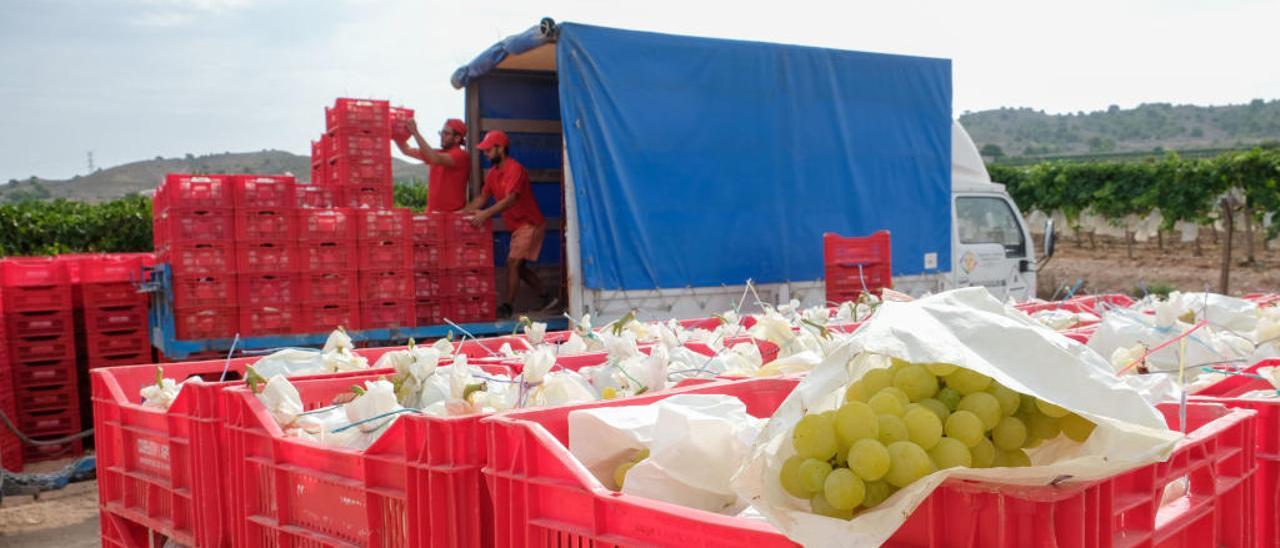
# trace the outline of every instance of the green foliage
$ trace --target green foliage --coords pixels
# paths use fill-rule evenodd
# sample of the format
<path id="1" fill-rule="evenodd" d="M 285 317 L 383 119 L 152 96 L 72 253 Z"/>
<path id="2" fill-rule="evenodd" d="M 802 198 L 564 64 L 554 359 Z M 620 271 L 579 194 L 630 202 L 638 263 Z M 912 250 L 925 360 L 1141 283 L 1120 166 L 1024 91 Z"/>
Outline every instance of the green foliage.
<path id="1" fill-rule="evenodd" d="M 417 212 L 423 211 L 427 204 L 427 184 L 418 182 L 416 179 L 411 183 L 395 183 L 394 188 L 394 205 L 397 207 L 409 208 Z"/>
<path id="2" fill-rule="evenodd" d="M 81 252 L 144 252 L 152 250 L 151 202 L 149 198 L 135 195 L 104 203 L 96 204 L 63 200 L 43 201 L 25 201 L 0 205 L 0 256 L 19 255 L 42 255 Z"/>
<path id="3" fill-rule="evenodd" d="M 1141 285 L 1133 289 L 1130 294 L 1134 297 L 1139 299 L 1149 295 L 1154 295 L 1166 300 L 1170 293 L 1178 289 L 1173 285 L 1166 282 L 1154 282 L 1143 286 Z"/>

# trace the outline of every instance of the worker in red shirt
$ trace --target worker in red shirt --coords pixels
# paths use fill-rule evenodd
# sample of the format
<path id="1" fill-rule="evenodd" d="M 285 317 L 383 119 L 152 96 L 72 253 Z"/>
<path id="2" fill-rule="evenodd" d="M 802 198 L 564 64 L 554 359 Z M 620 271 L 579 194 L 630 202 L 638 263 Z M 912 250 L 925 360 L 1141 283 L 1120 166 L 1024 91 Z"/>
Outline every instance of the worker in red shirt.
<path id="1" fill-rule="evenodd" d="M 545 290 L 543 284 L 529 264 L 537 260 L 541 250 L 545 229 L 545 222 L 533 195 L 528 173 L 522 165 L 508 155 L 509 139 L 503 130 L 489 131 L 477 148 L 486 155 L 492 166 L 486 174 L 482 190 L 463 210 L 477 212 L 470 219 L 477 226 L 500 214 L 512 236 L 507 260 L 507 288 L 504 302 L 498 305 L 498 317 L 510 317 L 520 281 L 527 283 L 541 298 L 541 310 L 549 310 L 560 301 Z M 491 206 L 484 208 L 491 198 L 495 201 Z"/>
<path id="2" fill-rule="evenodd" d="M 417 144 L 417 148 L 409 147 L 407 141 L 395 141 L 403 154 L 424 161 L 429 167 L 427 211 L 436 212 L 451 212 L 461 210 L 466 204 L 466 191 L 470 169 L 470 156 L 463 147 L 467 130 L 465 124 L 459 119 L 448 119 L 439 133 L 440 141 L 440 150 L 430 148 L 420 133 L 413 119 L 409 119 L 406 124 L 407 128 Z"/>

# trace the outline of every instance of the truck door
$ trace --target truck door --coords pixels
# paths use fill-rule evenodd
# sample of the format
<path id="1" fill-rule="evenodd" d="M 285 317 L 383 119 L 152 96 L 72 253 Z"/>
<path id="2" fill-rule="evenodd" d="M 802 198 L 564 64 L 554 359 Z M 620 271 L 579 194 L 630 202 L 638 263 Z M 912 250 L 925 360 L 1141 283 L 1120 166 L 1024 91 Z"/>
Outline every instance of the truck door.
<path id="1" fill-rule="evenodd" d="M 955 199 L 957 241 L 954 270 L 958 286 L 985 286 L 997 298 L 1003 300 L 1010 296 L 1020 299 L 1029 298 L 1034 266 L 1029 256 L 1029 246 L 1017 213 L 1008 201 L 998 195 L 959 195 Z"/>

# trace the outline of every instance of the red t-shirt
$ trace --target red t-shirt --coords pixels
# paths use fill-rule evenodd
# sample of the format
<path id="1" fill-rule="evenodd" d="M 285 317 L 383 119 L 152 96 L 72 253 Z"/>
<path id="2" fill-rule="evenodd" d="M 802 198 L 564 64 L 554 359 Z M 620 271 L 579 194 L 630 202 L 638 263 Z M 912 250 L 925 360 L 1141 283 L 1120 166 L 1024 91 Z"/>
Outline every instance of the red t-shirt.
<path id="1" fill-rule="evenodd" d="M 462 209 L 466 204 L 466 189 L 469 177 L 470 167 L 470 161 L 468 153 L 460 147 L 453 147 L 442 152 L 452 158 L 455 164 L 451 167 L 437 164 L 430 165 L 428 186 L 428 210 L 436 212 L 450 212 Z"/>
<path id="2" fill-rule="evenodd" d="M 525 225 L 542 225 L 544 220 L 533 195 L 528 174 L 524 167 L 512 158 L 507 157 L 496 167 L 491 168 L 485 176 L 485 191 L 492 195 L 495 200 L 501 200 L 514 191 L 519 194 L 513 205 L 501 213 L 507 229 L 513 231 Z"/>

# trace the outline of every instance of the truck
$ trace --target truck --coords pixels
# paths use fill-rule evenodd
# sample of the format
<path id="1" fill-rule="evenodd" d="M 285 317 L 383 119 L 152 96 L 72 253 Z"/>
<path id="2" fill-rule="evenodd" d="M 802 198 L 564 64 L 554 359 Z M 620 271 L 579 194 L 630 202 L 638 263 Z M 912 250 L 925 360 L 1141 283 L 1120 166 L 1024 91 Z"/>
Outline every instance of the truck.
<path id="1" fill-rule="evenodd" d="M 966 286 L 986 286 L 997 298 L 1022 300 L 1036 296 L 1036 254 L 1028 226 L 1005 187 L 992 181 L 973 141 L 952 115 L 950 60 L 632 31 L 546 20 L 493 46 L 453 73 L 452 86 L 464 91 L 469 143 L 478 143 L 486 131 L 504 130 L 510 138 L 509 154 L 528 168 L 537 201 L 548 221 L 546 244 L 535 268 L 544 280 L 561 287 L 568 315 L 612 319 L 634 311 L 639 318 L 704 317 L 746 304 L 800 301 L 805 307 L 825 303 L 822 234 L 861 236 L 885 229 L 891 233 L 893 287 L 914 295 Z M 484 177 L 481 157 L 472 154 L 472 192 Z M 499 271 L 509 236 L 499 224 L 496 236 Z"/>

